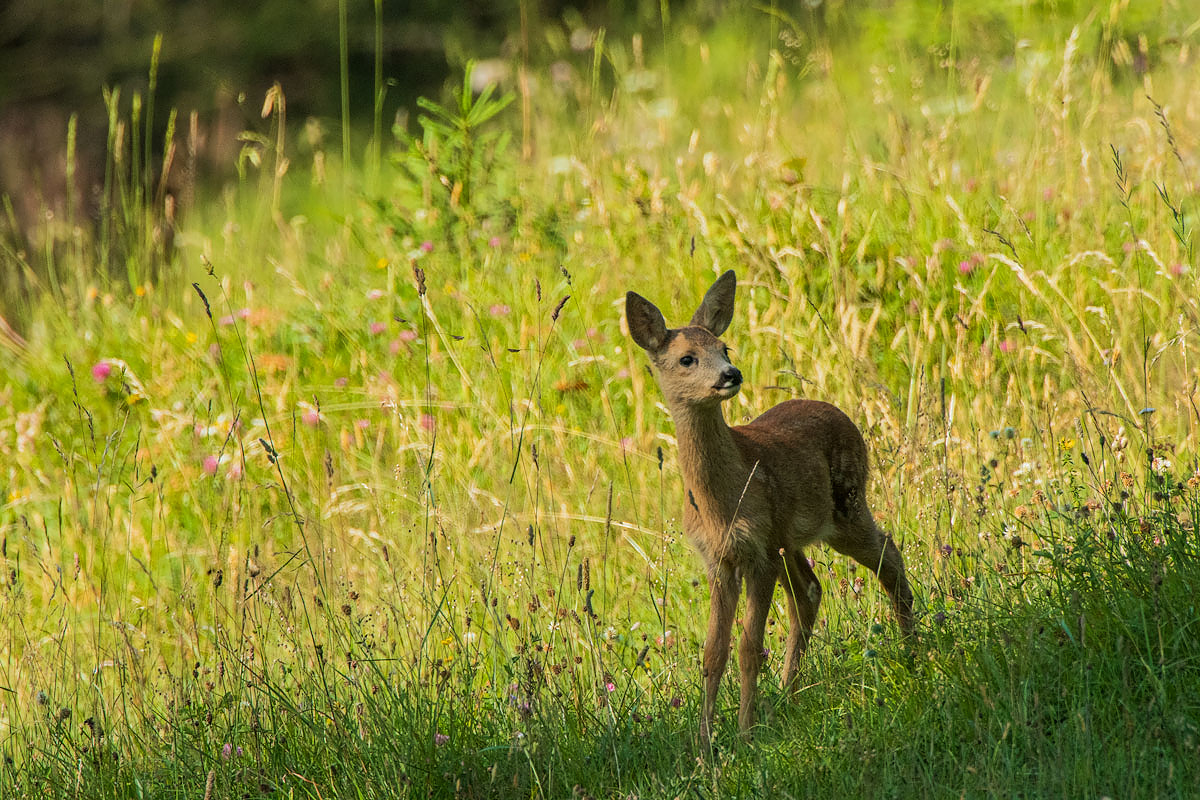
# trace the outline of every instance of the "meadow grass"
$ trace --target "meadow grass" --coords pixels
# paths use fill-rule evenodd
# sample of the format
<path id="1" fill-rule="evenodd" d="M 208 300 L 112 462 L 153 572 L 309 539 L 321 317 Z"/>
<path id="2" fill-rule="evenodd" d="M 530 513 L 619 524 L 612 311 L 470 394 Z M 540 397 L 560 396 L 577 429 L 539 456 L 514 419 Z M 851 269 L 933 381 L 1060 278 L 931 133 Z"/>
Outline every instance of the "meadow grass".
<path id="1" fill-rule="evenodd" d="M 596 36 L 582 53 L 550 29 L 544 65 L 490 96 L 455 91 L 377 167 L 359 169 L 330 152 L 316 122 L 302 136 L 287 127 L 284 92 L 274 90 L 239 162 L 240 180 L 194 208 L 174 236 L 175 266 L 162 268 L 152 190 L 111 211 L 120 242 L 61 225 L 9 258 L 32 268 L 52 259 L 56 281 L 30 297 L 26 343 L 8 345 L 0 392 L 1 532 L 0 796 L 58 797 L 757 796 L 1193 796 L 1200 788 L 1197 432 L 1198 299 L 1192 225 L 1196 193 L 1195 20 L 1117 3 L 1109 15 L 1018 9 L 1001 18 L 965 10 L 925 21 L 926 3 L 898 3 L 892 16 L 865 14 L 855 35 L 819 37 L 782 15 L 746 14 L 708 31 L 678 20 L 644 37 Z M 637 290 L 683 321 L 716 273 L 739 271 L 738 310 L 728 338 L 748 386 L 726 409 L 740 422 L 793 395 L 840 404 L 866 433 L 874 464 L 871 504 L 903 549 L 920 610 L 920 644 L 904 649 L 874 578 L 824 548 L 811 551 L 826 597 L 796 697 L 781 696 L 782 604 L 769 622 L 764 721 L 751 744 L 736 741 L 734 681 L 724 683 L 715 755 L 701 759 L 696 736 L 707 587 L 679 527 L 680 491 L 671 421 L 620 316 L 625 289 Z"/>

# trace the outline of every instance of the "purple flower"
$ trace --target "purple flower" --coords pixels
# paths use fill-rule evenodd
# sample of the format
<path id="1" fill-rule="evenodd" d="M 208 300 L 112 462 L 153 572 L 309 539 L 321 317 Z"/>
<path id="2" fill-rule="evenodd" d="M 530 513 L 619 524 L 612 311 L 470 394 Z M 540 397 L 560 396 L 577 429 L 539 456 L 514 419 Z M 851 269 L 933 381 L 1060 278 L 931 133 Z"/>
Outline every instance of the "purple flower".
<path id="1" fill-rule="evenodd" d="M 435 745 L 440 746 L 445 745 L 449 740 L 449 736 L 444 734 L 440 732 L 436 732 L 434 737 L 434 741 Z"/>

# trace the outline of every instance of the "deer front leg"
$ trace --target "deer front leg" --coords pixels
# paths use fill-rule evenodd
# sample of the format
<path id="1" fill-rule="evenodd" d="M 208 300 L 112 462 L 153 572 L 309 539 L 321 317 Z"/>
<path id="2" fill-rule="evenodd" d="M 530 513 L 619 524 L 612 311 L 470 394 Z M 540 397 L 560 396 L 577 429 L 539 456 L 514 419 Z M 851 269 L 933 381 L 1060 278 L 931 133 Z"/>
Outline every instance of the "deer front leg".
<path id="1" fill-rule="evenodd" d="M 802 550 L 784 554 L 784 573 L 781 581 L 788 596 L 790 625 L 786 646 L 783 685 L 788 692 L 795 692 L 799 683 L 799 664 L 813 630 L 821 597 L 821 585 Z"/>
<path id="2" fill-rule="evenodd" d="M 764 658 L 764 640 L 765 626 L 777 577 L 777 571 L 768 569 L 753 569 L 746 572 L 747 604 L 744 628 L 739 650 L 740 687 L 739 730 L 743 738 L 748 738 L 755 719 L 758 678 Z"/>
<path id="3" fill-rule="evenodd" d="M 739 592 L 739 584 L 734 570 L 729 564 L 717 564 L 710 572 L 710 614 L 703 654 L 702 673 L 704 688 L 700 725 L 700 738 L 702 750 L 707 752 L 711 746 L 712 725 L 719 686 L 728 661 L 732 624 Z"/>

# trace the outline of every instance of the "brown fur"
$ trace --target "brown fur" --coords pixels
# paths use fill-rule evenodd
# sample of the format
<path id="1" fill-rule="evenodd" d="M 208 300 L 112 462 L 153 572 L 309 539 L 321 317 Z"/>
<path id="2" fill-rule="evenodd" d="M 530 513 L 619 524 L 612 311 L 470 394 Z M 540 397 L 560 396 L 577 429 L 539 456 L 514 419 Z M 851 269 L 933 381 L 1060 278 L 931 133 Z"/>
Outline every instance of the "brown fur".
<path id="1" fill-rule="evenodd" d="M 739 727 L 745 736 L 753 726 L 758 674 L 762 665 L 765 622 L 777 581 L 785 586 L 791 626 L 785 649 L 784 684 L 796 688 L 799 660 L 813 631 L 822 587 L 804 554 L 804 548 L 821 541 L 876 572 L 893 603 L 900 628 L 907 637 L 914 633 L 913 601 L 900 552 L 876 524 L 866 502 L 867 450 L 861 433 L 847 415 L 831 404 L 812 400 L 790 400 L 773 407 L 748 424 L 730 427 L 725 422 L 721 404 L 739 391 L 741 378 L 719 337 L 732 320 L 736 278 L 729 270 L 710 288 L 688 327 L 669 330 L 656 306 L 633 292 L 627 293 L 626 310 L 631 336 L 648 354 L 676 426 L 680 468 L 685 486 L 684 529 L 706 564 L 711 592 L 710 616 L 703 656 L 704 698 L 699 729 L 703 746 L 709 746 L 717 692 L 727 663 L 734 617 L 742 582 L 746 585 L 747 605 L 739 651 L 740 684 Z"/>

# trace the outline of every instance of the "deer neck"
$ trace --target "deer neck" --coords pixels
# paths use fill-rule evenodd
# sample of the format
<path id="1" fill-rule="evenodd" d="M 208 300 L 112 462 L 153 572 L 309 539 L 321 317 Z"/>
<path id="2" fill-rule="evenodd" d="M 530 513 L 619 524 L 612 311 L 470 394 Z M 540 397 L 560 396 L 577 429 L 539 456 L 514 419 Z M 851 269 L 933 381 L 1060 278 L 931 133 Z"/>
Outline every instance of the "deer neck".
<path id="1" fill-rule="evenodd" d="M 708 406 L 691 406 L 671 409 L 675 421 L 679 463 L 689 502 L 705 517 L 714 515 L 725 525 L 731 520 L 749 476 L 730 429 L 724 418 L 721 403 Z"/>

